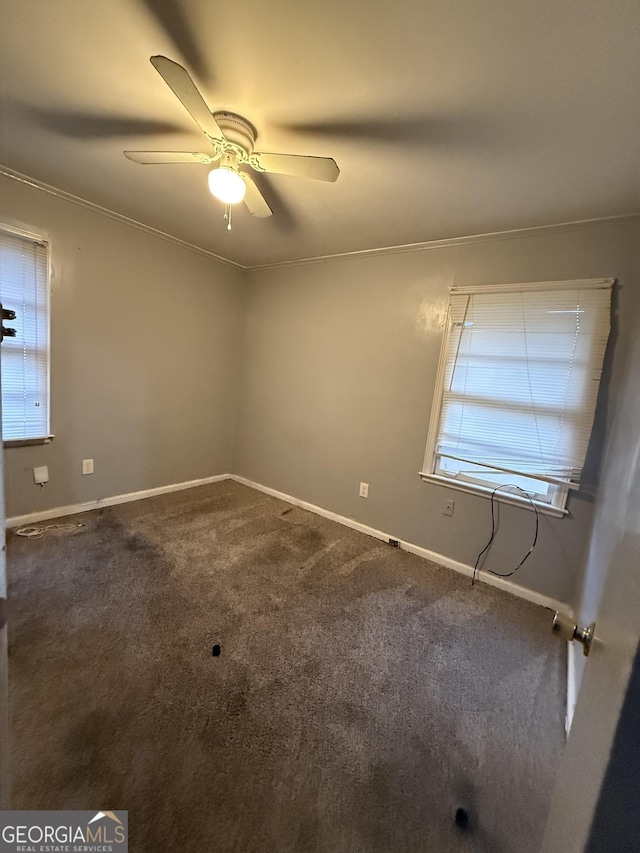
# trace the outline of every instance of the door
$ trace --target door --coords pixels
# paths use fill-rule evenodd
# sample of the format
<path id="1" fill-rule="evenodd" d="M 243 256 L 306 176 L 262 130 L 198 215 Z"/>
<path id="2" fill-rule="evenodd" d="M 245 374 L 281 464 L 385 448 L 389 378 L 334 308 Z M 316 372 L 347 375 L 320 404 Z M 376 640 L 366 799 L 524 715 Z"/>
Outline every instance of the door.
<path id="1" fill-rule="evenodd" d="M 640 340 L 636 339 L 635 348 L 628 361 L 626 378 L 616 407 L 613 426 L 604 462 L 587 568 L 586 589 L 599 589 L 599 582 L 589 575 L 604 573 L 604 585 L 599 602 L 593 602 L 596 625 L 594 641 L 586 665 L 568 743 L 560 768 L 542 848 L 543 853 L 572 853 L 640 850 L 640 819 L 636 801 L 626 805 L 624 800 L 637 798 L 639 749 L 636 732 L 630 737 L 629 721 L 640 718 L 640 703 L 638 643 L 640 635 L 640 395 L 638 391 L 640 372 Z"/>

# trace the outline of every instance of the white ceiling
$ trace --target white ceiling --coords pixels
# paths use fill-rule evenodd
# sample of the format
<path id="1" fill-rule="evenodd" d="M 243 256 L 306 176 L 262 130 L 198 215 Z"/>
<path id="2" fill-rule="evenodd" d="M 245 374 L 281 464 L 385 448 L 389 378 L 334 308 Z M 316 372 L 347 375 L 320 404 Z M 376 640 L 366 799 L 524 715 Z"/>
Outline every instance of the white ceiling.
<path id="1" fill-rule="evenodd" d="M 0 0 L 0 164 L 132 218 L 246 266 L 551 223 L 631 213 L 640 211 L 640 4 L 635 0 L 325 0 L 321 3 L 280 0 L 217 3 L 210 0 L 52 0 Z M 231 234 L 224 229 L 222 205 L 207 192 L 205 165 L 141 166 L 124 159 L 122 149 L 203 150 L 204 137 L 148 60 L 152 54 L 164 54 L 187 67 L 212 110 L 227 109 L 245 115 L 259 128 L 258 150 L 334 156 L 342 172 L 335 185 L 275 175 L 260 183 L 276 214 L 269 220 L 252 219 L 242 205 L 235 215 Z"/>

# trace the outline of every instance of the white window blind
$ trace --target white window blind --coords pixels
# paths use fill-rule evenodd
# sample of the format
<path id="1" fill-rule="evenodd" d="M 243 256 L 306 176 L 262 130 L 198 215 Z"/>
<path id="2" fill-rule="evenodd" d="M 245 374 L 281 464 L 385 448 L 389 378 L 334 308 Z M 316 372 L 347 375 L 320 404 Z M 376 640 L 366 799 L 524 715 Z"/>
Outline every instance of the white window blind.
<path id="1" fill-rule="evenodd" d="M 2 432 L 4 441 L 47 438 L 49 434 L 49 321 L 48 310 L 49 300 L 48 245 L 38 239 L 7 231 L 0 230 L 0 300 L 4 308 L 15 310 L 16 320 L 5 321 L 5 325 L 16 329 L 16 338 L 5 337 L 2 346 Z"/>
<path id="2" fill-rule="evenodd" d="M 579 482 L 592 429 L 604 356 L 610 330 L 611 280 L 586 281 L 452 289 L 441 363 L 441 385 L 435 402 L 424 472 L 492 488 L 502 483 L 515 483 L 541 502 L 559 506 L 568 489 Z"/>

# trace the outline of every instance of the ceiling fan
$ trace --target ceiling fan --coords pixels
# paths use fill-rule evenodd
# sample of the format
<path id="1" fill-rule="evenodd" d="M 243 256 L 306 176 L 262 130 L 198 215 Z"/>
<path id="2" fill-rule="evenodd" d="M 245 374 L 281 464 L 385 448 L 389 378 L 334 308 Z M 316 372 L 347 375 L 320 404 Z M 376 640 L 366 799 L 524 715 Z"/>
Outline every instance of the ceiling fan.
<path id="1" fill-rule="evenodd" d="M 134 162 L 142 164 L 171 164 L 182 163 L 215 164 L 208 176 L 209 190 L 226 205 L 227 230 L 231 230 L 231 205 L 243 201 L 252 215 L 262 218 L 272 216 L 272 210 L 251 176 L 242 166 L 247 166 L 258 172 L 266 172 L 333 182 L 338 179 L 339 169 L 333 158 L 258 152 L 253 151 L 258 132 L 247 119 L 234 113 L 223 111 L 211 112 L 188 72 L 179 64 L 163 56 L 152 56 L 150 61 L 201 129 L 212 148 L 212 153 L 163 151 L 124 151 L 125 156 Z"/>

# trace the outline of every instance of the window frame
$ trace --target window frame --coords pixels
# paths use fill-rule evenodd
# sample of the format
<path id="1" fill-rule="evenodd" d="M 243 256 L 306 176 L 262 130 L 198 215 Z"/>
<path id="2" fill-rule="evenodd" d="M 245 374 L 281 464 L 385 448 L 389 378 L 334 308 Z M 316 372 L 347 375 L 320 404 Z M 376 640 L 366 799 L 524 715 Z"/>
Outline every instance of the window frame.
<path id="1" fill-rule="evenodd" d="M 554 502 L 546 502 L 503 491 L 495 491 L 496 487 L 456 478 L 437 473 L 438 461 L 436 448 L 440 427 L 444 394 L 444 382 L 447 365 L 448 344 L 452 331 L 451 303 L 449 299 L 446 316 L 443 326 L 441 346 L 430 416 L 424 460 L 420 475 L 423 481 L 430 482 L 460 491 L 488 498 L 494 496 L 496 501 L 526 508 L 531 510 L 535 507 L 539 513 L 561 518 L 568 515 L 569 511 L 566 507 L 569 493 L 576 485 L 555 485 Z M 613 287 L 614 282 L 613 278 L 571 280 L 485 285 L 471 287 L 451 288 L 449 294 L 462 293 L 513 293 L 521 290 L 536 291 L 602 287 Z M 510 475 L 506 471 L 505 478 Z"/>
<path id="2" fill-rule="evenodd" d="M 45 246 L 47 255 L 46 270 L 46 317 L 47 339 L 46 366 L 46 381 L 48 405 L 47 412 L 46 435 L 21 438 L 2 439 L 3 448 L 11 448 L 45 444 L 49 444 L 55 437 L 51 429 L 51 299 L 53 267 L 52 269 L 52 261 L 51 241 L 45 235 L 13 226 L 0 221 L 0 231 Z M 0 421 L 0 434 L 2 434 L 2 421 Z"/>

